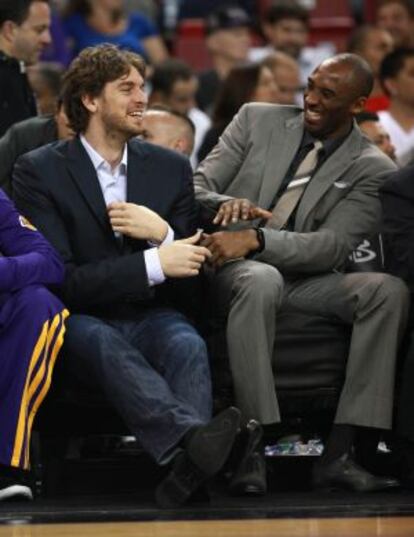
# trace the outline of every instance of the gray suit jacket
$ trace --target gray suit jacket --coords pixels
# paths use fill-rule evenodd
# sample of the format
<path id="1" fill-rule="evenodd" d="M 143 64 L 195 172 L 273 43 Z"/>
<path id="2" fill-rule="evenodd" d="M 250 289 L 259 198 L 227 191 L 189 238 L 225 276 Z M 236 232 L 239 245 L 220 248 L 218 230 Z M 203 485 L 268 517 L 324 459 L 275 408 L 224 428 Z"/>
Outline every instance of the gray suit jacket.
<path id="1" fill-rule="evenodd" d="M 349 255 L 364 238 L 378 232 L 381 214 L 377 190 L 385 177 L 396 168 L 395 164 L 363 136 L 355 124 L 350 134 L 337 150 L 325 161 L 312 178 L 298 206 L 294 231 L 281 231 L 265 229 L 265 249 L 254 258 L 270 264 L 287 273 L 318 273 L 341 269 Z M 200 165 L 195 174 L 196 199 L 210 209 L 217 210 L 222 202 L 232 198 L 246 198 L 263 208 L 270 209 L 280 185 L 300 145 L 304 129 L 302 110 L 296 107 L 251 103 L 244 106 L 225 131 L 216 147 Z"/>
<path id="2" fill-rule="evenodd" d="M 13 167 L 18 157 L 36 148 L 57 140 L 58 135 L 56 123 L 53 116 L 37 116 L 17 123 L 10 127 L 0 139 L 0 185 L 10 196 L 12 189 L 11 184 Z"/>

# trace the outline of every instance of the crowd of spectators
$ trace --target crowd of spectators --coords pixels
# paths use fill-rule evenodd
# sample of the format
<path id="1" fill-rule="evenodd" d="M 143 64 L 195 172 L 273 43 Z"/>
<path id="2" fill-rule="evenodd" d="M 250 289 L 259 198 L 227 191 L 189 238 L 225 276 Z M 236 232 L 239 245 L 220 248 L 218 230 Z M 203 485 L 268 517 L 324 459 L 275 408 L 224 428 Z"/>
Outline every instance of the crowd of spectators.
<path id="1" fill-rule="evenodd" d="M 414 488 L 414 347 L 404 346 L 403 379 L 394 395 L 400 344 L 413 327 L 409 309 L 413 286 L 414 182 L 414 7 L 411 0 L 377 0 L 374 20 L 355 22 L 345 51 L 328 41 L 310 44 L 312 13 L 298 1 L 251 2 L 111 0 L 0 0 L 0 415 L 0 499 L 33 497 L 28 480 L 30 464 L 30 438 L 34 417 L 48 391 L 55 361 L 63 344 L 66 368 L 83 385 L 102 391 L 146 452 L 171 470 L 156 490 L 157 503 L 165 508 L 184 504 L 203 483 L 221 471 L 242 429 L 250 439 L 240 453 L 229 489 L 237 493 L 265 494 L 267 488 L 262 429 L 276 431 L 281 418 L 274 385 L 275 323 L 280 307 L 333 318 L 353 327 L 346 369 L 335 420 L 311 479 L 316 488 L 336 487 L 368 492 L 399 487 L 397 478 Z M 194 326 L 203 310 L 202 299 L 226 318 L 226 341 L 236 404 L 213 417 L 209 359 L 205 343 Z M 393 400 L 398 402 L 393 446 L 401 464 L 394 477 L 378 477 L 356 463 L 356 446 L 377 446 L 379 430 L 393 429 Z M 201 17 L 209 65 L 194 66 L 175 54 L 181 19 Z M 386 248 L 385 272 L 346 273 L 346 261 L 362 241 L 382 232 Z M 208 297 L 199 294 L 198 277 L 203 275 Z M 185 316 L 180 310 L 183 302 L 191 305 Z"/>

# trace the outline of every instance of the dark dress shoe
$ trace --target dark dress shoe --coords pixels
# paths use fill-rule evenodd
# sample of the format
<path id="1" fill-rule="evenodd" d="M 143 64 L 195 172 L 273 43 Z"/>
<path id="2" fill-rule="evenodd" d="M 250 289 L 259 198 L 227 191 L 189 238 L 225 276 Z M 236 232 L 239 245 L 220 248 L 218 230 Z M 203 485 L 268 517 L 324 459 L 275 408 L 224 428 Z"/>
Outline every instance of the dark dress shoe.
<path id="1" fill-rule="evenodd" d="M 170 472 L 157 488 L 156 493 L 156 501 L 161 507 L 170 508 L 177 507 L 185 503 L 188 498 L 206 481 L 218 473 L 225 463 L 229 455 L 240 426 L 240 411 L 234 407 L 230 407 L 213 418 L 208 424 L 196 428 L 190 438 L 184 450 L 175 458 Z"/>
<path id="2" fill-rule="evenodd" d="M 349 490 L 357 492 L 369 492 L 382 491 L 398 487 L 400 483 L 396 479 L 388 477 L 383 477 L 375 476 L 356 464 L 349 456 L 348 454 L 344 454 L 339 458 L 327 464 L 316 464 L 313 470 L 313 486 L 318 489 L 333 490 Z"/>
<path id="3" fill-rule="evenodd" d="M 250 420 L 244 432 L 245 437 L 241 458 L 237 468 L 233 475 L 229 485 L 230 493 L 234 495 L 251 495 L 258 496 L 263 495 L 267 492 L 266 465 L 264 455 L 264 450 L 262 444 L 263 430 L 259 422 L 255 420 Z"/>

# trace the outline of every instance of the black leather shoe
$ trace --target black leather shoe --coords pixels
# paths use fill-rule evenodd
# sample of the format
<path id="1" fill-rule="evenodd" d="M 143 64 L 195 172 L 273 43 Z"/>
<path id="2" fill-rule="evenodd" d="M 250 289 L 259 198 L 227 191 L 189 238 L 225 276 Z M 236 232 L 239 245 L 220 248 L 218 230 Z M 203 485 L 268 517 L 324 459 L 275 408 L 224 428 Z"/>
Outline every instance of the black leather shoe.
<path id="1" fill-rule="evenodd" d="M 230 493 L 236 495 L 250 495 L 259 496 L 264 495 L 267 491 L 266 466 L 262 444 L 263 430 L 259 422 L 255 420 L 250 420 L 246 427 L 245 436 L 246 436 L 245 443 L 240 462 L 230 482 L 229 487 Z"/>
<path id="2" fill-rule="evenodd" d="M 349 490 L 357 492 L 370 492 L 381 491 L 398 487 L 400 483 L 396 479 L 388 477 L 381 477 L 373 475 L 359 466 L 350 458 L 348 454 L 344 454 L 339 458 L 327 464 L 316 464 L 313 470 L 313 486 L 318 489 L 335 490 Z"/>
<path id="3" fill-rule="evenodd" d="M 225 463 L 230 453 L 240 425 L 240 411 L 234 407 L 230 407 L 213 418 L 209 423 L 194 430 L 184 451 L 175 458 L 171 472 L 157 488 L 156 493 L 156 501 L 161 507 L 172 508 L 183 504 L 204 482 L 218 473 Z"/>

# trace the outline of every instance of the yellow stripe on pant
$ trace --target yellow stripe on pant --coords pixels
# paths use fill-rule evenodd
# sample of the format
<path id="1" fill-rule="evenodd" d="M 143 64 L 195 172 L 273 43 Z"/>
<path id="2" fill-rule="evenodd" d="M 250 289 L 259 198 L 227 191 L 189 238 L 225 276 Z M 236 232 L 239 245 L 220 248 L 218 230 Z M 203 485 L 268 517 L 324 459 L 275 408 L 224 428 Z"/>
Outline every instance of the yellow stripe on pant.
<path id="1" fill-rule="evenodd" d="M 31 357 L 21 403 L 11 464 L 13 466 L 20 466 L 20 462 L 24 453 L 24 463 L 23 468 L 29 469 L 29 452 L 31 429 L 36 412 L 47 393 L 50 386 L 52 373 L 58 353 L 63 343 L 63 337 L 65 330 L 64 321 L 69 314 L 66 309 L 54 317 L 52 321 L 45 321 Z M 28 416 L 28 411 L 33 395 L 45 374 L 47 375 L 46 381 L 33 406 L 30 416 Z M 59 323 L 61 324 L 55 343 L 50 351 L 51 358 L 46 372 L 46 365 L 49 354 L 49 347 Z M 41 365 L 32 382 L 29 383 L 34 370 L 40 358 L 42 361 Z"/>

